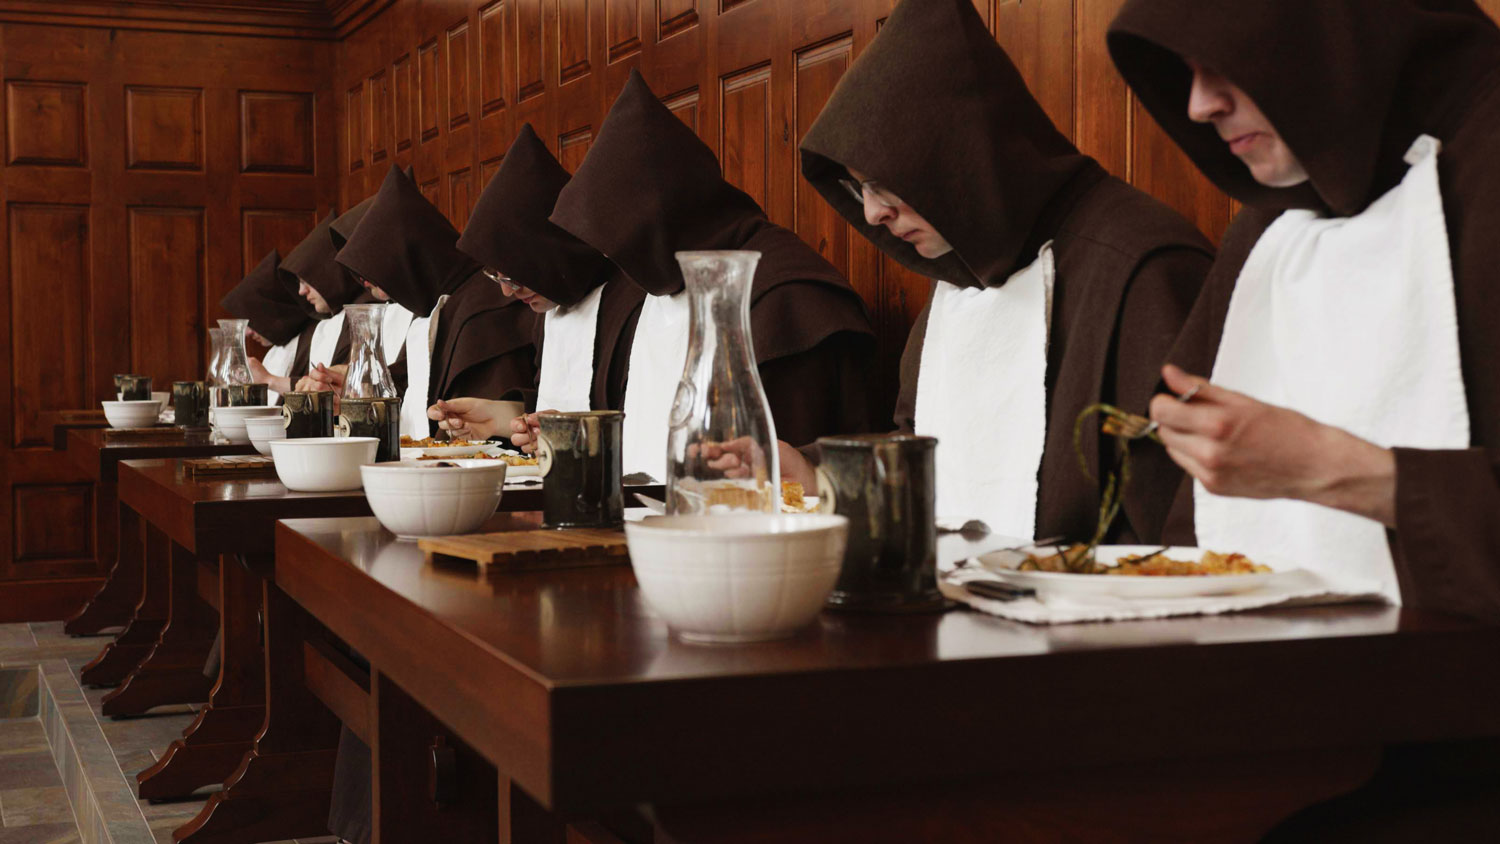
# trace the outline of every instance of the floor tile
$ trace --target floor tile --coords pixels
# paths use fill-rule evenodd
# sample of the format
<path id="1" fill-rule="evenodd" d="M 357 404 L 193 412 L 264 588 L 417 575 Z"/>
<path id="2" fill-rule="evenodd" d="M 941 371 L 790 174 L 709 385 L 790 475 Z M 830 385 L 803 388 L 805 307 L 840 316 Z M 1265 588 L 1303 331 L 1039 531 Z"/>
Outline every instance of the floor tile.
<path id="1" fill-rule="evenodd" d="M 71 823 L 66 824 L 48 824 L 10 829 L 0 828 L 0 844 L 79 844 L 80 840 L 76 827 Z"/>
<path id="2" fill-rule="evenodd" d="M 49 748 L 44 728 L 38 719 L 22 719 L 9 721 L 0 721 L 0 757 L 22 754 L 46 752 Z"/>
<path id="3" fill-rule="evenodd" d="M 19 754 L 6 757 L 0 767 L 0 790 L 61 786 L 62 783 L 50 752 Z"/>
<path id="4" fill-rule="evenodd" d="M 0 624 L 0 648 L 29 648 L 38 645 L 28 624 L 21 623 L 15 624 Z"/>
<path id="5" fill-rule="evenodd" d="M 67 793 L 61 786 L 54 787 L 0 790 L 0 824 L 7 828 L 45 824 L 72 823 L 74 818 Z"/>

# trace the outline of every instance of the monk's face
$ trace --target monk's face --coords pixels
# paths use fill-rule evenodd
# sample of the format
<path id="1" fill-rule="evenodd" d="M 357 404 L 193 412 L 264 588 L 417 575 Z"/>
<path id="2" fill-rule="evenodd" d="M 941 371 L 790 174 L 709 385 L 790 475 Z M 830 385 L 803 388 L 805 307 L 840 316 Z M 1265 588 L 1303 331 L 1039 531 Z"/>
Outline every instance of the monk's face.
<path id="1" fill-rule="evenodd" d="M 931 259 L 937 258 L 952 251 L 951 245 L 937 232 L 935 228 L 909 206 L 886 190 L 873 191 L 868 189 L 863 191 L 863 208 L 866 221 L 873 226 L 884 226 L 893 235 L 911 244 L 921 257 Z M 870 179 L 867 175 L 851 168 L 848 172 L 854 180 L 863 183 Z"/>
<path id="2" fill-rule="evenodd" d="M 516 282 L 508 277 L 488 269 L 485 274 L 497 282 L 505 295 L 518 299 L 537 313 L 544 313 L 558 307 L 557 303 Z"/>
<path id="3" fill-rule="evenodd" d="M 332 309 L 318 291 L 306 282 L 299 279 L 299 294 L 314 306 L 316 312 L 322 314 L 332 314 Z"/>
<path id="4" fill-rule="evenodd" d="M 1220 74 L 1192 60 L 1187 61 L 1194 74 L 1188 105 L 1189 117 L 1196 122 L 1212 124 L 1231 152 L 1244 162 L 1257 182 L 1270 187 L 1291 187 L 1307 181 L 1308 173 L 1259 108 L 1244 92 Z"/>
<path id="5" fill-rule="evenodd" d="M 378 301 L 385 302 L 389 302 L 390 298 L 388 294 L 379 287 L 367 280 L 361 277 L 359 281 Z"/>

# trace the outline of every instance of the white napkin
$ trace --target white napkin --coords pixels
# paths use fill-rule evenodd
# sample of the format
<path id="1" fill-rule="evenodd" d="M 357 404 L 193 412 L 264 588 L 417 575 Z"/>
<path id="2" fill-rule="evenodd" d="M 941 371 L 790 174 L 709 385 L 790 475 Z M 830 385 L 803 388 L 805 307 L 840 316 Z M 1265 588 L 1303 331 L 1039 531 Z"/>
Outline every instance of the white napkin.
<path id="1" fill-rule="evenodd" d="M 394 364 L 400 356 L 414 315 L 408 309 L 393 301 L 387 303 L 382 321 L 381 336 L 384 360 L 388 366 Z"/>
<path id="2" fill-rule="evenodd" d="M 997 534 L 1034 538 L 1039 471 L 1045 443 L 1047 418 L 1046 367 L 1054 268 L 1051 243 L 1047 243 L 1034 263 L 994 288 L 964 288 L 938 281 L 930 307 L 918 378 L 915 417 L 915 432 L 939 439 L 935 457 L 936 513 L 943 520 L 981 519 Z"/>
<path id="3" fill-rule="evenodd" d="M 1287 211 L 1266 231 L 1250 255 L 1235 286 L 1212 379 L 1217 384 L 1347 430 L 1378 445 L 1460 450 L 1470 445 L 1468 408 L 1462 378 L 1451 261 L 1437 170 L 1438 140 L 1422 135 L 1406 157 L 1411 166 L 1403 181 L 1357 217 L 1324 219 L 1306 211 Z M 1214 496 L 1195 483 L 1197 544 L 1259 557 L 1288 559 L 1327 575 L 1374 579 L 1394 603 L 1400 595 L 1384 527 L 1377 522 L 1304 502 L 1285 500 L 1262 501 Z"/>
<path id="4" fill-rule="evenodd" d="M 1182 616 L 1213 615 L 1269 608 L 1386 601 L 1377 581 L 1354 578 L 1336 578 L 1305 570 L 1278 580 L 1274 586 L 1239 594 L 1176 598 L 1134 599 L 1088 596 L 1057 597 L 1040 593 L 1037 597 L 1006 601 L 987 599 L 969 593 L 961 584 L 971 580 L 994 580 L 995 576 L 974 562 L 959 570 L 951 563 L 939 563 L 939 587 L 946 597 L 982 612 L 1015 621 L 1033 624 L 1068 624 L 1084 622 L 1141 620 Z"/>
<path id="5" fill-rule="evenodd" d="M 408 328 L 405 345 L 408 371 L 408 385 L 403 397 L 401 412 L 401 434 L 416 439 L 429 437 L 429 420 L 427 416 L 431 375 L 431 350 L 438 326 L 441 309 L 448 298 L 443 295 L 427 317 L 413 318 Z"/>
<path id="6" fill-rule="evenodd" d="M 572 307 L 558 307 L 546 313 L 543 350 L 537 402 L 537 410 L 588 411 L 591 407 L 591 395 L 594 376 L 594 352 L 598 314 L 604 286 L 600 285 Z"/>
<path id="7" fill-rule="evenodd" d="M 301 338 L 300 334 L 287 343 L 272 347 L 266 351 L 262 359 L 262 364 L 271 375 L 280 376 L 286 376 L 296 355 Z M 268 389 L 269 402 L 274 405 L 279 402 L 280 393 Z"/>
<path id="8" fill-rule="evenodd" d="M 331 364 L 344 323 L 345 315 L 342 310 L 337 314 L 319 322 L 315 328 L 309 350 L 309 368 L 314 369 L 320 364 L 327 366 Z"/>
<path id="9" fill-rule="evenodd" d="M 671 296 L 646 296 L 632 345 L 624 404 L 623 469 L 626 474 L 643 472 L 660 481 L 666 478 L 667 446 L 670 416 L 677 389 L 685 370 L 690 317 L 688 292 L 683 291 Z"/>

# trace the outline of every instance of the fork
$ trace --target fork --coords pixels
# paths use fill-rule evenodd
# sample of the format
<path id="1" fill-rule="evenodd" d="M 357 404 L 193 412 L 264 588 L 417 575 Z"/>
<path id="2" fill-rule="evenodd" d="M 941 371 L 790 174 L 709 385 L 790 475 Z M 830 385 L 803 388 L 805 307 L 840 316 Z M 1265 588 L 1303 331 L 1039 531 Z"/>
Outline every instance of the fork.
<path id="1" fill-rule="evenodd" d="M 1154 439 L 1159 427 L 1159 423 L 1142 416 L 1125 412 L 1107 416 L 1101 425 L 1101 431 L 1107 435 L 1119 437 L 1129 440 L 1137 440 L 1149 437 Z M 1181 403 L 1188 403 L 1199 393 L 1203 382 L 1199 382 L 1176 398 Z"/>

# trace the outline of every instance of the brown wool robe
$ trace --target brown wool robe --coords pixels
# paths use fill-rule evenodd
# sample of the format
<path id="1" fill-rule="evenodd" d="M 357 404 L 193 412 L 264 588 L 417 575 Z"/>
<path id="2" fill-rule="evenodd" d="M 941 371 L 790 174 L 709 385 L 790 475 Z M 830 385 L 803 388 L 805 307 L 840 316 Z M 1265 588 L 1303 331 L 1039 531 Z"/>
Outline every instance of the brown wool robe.
<path id="1" fill-rule="evenodd" d="M 602 284 L 594 349 L 594 374 L 590 392 L 592 409 L 621 409 L 630 350 L 645 291 L 631 281 L 604 255 L 547 220 L 560 193 L 571 177 L 528 124 L 523 124 L 497 171 L 480 195 L 457 247 L 474 259 L 564 307 L 574 306 Z M 545 349 L 542 319 L 537 317 L 536 337 L 538 378 Z M 535 390 L 527 396 L 527 409 L 534 408 Z"/>
<path id="2" fill-rule="evenodd" d="M 359 303 L 368 297 L 367 293 L 335 260 L 337 251 L 330 231 L 338 218 L 331 212 L 281 261 L 281 269 L 296 279 L 305 281 L 322 295 L 336 315 L 347 304 Z M 306 329 L 289 374 L 294 384 L 309 371 L 312 333 L 317 327 L 316 322 Z M 346 331 L 341 333 L 331 363 L 336 365 L 347 362 L 350 344 Z M 314 313 L 319 322 L 331 316 Z"/>
<path id="3" fill-rule="evenodd" d="M 1056 272 L 1046 378 L 1049 407 L 1036 516 L 1036 535 L 1089 536 L 1096 524 L 1101 489 L 1078 469 L 1072 432 L 1076 415 L 1100 400 L 1143 413 L 1159 379 L 1159 367 L 1199 291 L 1212 259 L 1212 247 L 1193 226 L 1165 205 L 1108 175 L 1094 160 L 1082 154 L 1054 127 L 968 0 L 905 0 L 842 80 L 801 144 L 803 175 L 856 229 L 909 269 L 960 287 L 996 287 L 1035 261 L 1042 246 L 1051 240 Z M 1133 480 L 1112 540 L 1156 542 L 1182 474 L 1159 447 L 1133 449 Z M 938 259 L 923 259 L 911 244 L 865 221 L 863 206 L 838 183 L 852 168 L 879 182 L 924 217 L 954 248 Z M 923 309 L 901 360 L 901 389 L 894 420 L 900 429 L 912 430 L 928 311 Z M 1096 426 L 1086 427 L 1083 446 L 1093 475 L 1113 457 L 1110 443 L 1101 443 Z"/>
<path id="4" fill-rule="evenodd" d="M 480 265 L 456 249 L 458 232 L 422 195 L 410 176 L 393 167 L 366 213 L 336 257 L 339 263 L 382 289 L 394 301 L 421 318 L 430 314 L 442 296 L 449 296 L 441 309 L 431 353 L 428 402 L 469 395 L 496 398 L 521 397 L 535 379 L 533 339 L 534 314 L 524 304 L 504 296 L 496 285 L 483 276 Z"/>
<path id="5" fill-rule="evenodd" d="M 762 253 L 751 288 L 751 330 L 760 373 L 779 438 L 799 447 L 823 435 L 869 431 L 877 417 L 869 374 L 874 352 L 874 332 L 863 301 L 838 271 L 791 231 L 771 223 L 753 199 L 724 180 L 713 152 L 655 97 L 637 71 L 633 71 L 605 119 L 583 164 L 559 196 L 551 221 L 609 257 L 637 285 L 652 295 L 672 295 L 685 287 L 674 252 L 684 250 L 754 250 Z"/>
<path id="6" fill-rule="evenodd" d="M 232 315 L 248 320 L 250 328 L 277 346 L 284 345 L 299 337 L 311 319 L 303 299 L 291 291 L 283 277 L 289 275 L 280 269 L 280 256 L 273 249 L 233 288 L 221 300 L 221 306 Z"/>
<path id="7" fill-rule="evenodd" d="M 1388 533 L 1404 605 L 1500 619 L 1500 408 L 1500 329 L 1492 309 L 1498 300 L 1495 268 L 1500 265 L 1500 166 L 1493 152 L 1500 133 L 1500 29 L 1470 0 L 1264 0 L 1248 5 L 1227 0 L 1130 0 L 1110 30 L 1109 47 L 1124 76 L 1154 117 L 1215 184 L 1247 205 L 1228 233 L 1204 292 L 1170 358 L 1193 374 L 1211 374 L 1233 288 L 1251 248 L 1284 208 L 1308 208 L 1334 216 L 1356 215 L 1397 184 L 1407 170 L 1402 155 L 1421 133 L 1443 142 L 1438 167 L 1451 252 L 1464 383 L 1469 407 L 1472 447 L 1461 451 L 1397 449 L 1396 529 Z M 1191 73 L 1180 56 L 1192 56 L 1221 73 L 1254 100 L 1310 174 L 1310 181 L 1296 188 L 1267 188 L 1256 183 L 1209 126 L 1191 122 L 1186 112 Z M 1192 542 L 1192 493 L 1187 482 L 1174 509 L 1169 540 Z M 1277 62 L 1267 62 L 1264 44 L 1277 43 Z"/>

